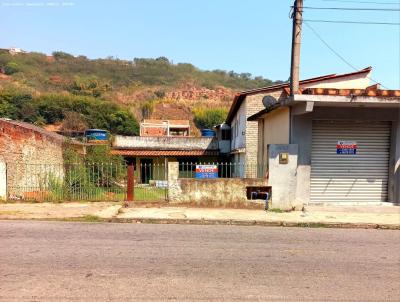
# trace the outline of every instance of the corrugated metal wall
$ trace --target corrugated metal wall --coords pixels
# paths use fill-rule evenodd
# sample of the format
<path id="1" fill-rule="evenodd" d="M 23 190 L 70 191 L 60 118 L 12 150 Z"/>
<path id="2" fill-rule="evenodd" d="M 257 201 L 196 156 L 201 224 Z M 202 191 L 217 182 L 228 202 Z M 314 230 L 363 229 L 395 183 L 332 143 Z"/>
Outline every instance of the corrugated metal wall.
<path id="1" fill-rule="evenodd" d="M 391 126 L 390 122 L 365 122 L 343 121 L 313 121 L 313 136 L 311 162 L 311 202 L 378 202 L 387 201 L 388 195 L 388 173 L 390 150 L 390 133 Z M 341 140 L 357 142 L 357 154 L 337 154 L 336 144 Z"/>

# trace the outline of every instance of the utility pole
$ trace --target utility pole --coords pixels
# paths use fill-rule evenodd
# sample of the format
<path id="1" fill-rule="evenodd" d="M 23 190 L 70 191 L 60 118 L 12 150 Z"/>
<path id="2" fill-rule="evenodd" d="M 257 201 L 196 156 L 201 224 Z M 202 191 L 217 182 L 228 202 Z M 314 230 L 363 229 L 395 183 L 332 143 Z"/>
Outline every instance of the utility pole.
<path id="1" fill-rule="evenodd" d="M 292 39 L 291 62 L 290 89 L 290 95 L 292 96 L 297 93 L 298 93 L 299 89 L 299 74 L 300 56 L 301 36 L 302 22 L 303 4 L 303 0 L 294 0 L 292 20 L 293 19 Z"/>

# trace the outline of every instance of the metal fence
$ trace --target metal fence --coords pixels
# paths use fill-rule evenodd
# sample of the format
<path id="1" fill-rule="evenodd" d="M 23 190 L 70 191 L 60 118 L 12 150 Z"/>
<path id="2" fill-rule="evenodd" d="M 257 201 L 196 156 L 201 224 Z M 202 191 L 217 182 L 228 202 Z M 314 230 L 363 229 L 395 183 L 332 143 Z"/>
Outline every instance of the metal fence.
<path id="1" fill-rule="evenodd" d="M 179 178 L 196 178 L 196 167 L 203 165 L 214 166 L 217 171 L 218 178 L 265 178 L 265 172 L 267 171 L 266 166 L 260 165 L 256 163 L 232 162 L 179 162 Z"/>
<path id="2" fill-rule="evenodd" d="M 11 163 L 7 165 L 7 195 L 9 200 L 56 201 L 77 201 L 81 200 L 94 201 L 116 201 L 125 200 L 127 195 L 127 165 L 123 164 L 109 163 L 90 163 L 52 164 L 31 164 Z M 163 165 L 139 165 L 135 168 L 134 179 L 135 200 L 164 200 L 167 195 L 168 184 L 166 182 L 166 170 Z"/>
<path id="3" fill-rule="evenodd" d="M 134 199 L 138 201 L 160 201 L 167 200 L 168 192 L 168 168 L 165 164 L 149 163 L 142 163 L 134 167 Z"/>

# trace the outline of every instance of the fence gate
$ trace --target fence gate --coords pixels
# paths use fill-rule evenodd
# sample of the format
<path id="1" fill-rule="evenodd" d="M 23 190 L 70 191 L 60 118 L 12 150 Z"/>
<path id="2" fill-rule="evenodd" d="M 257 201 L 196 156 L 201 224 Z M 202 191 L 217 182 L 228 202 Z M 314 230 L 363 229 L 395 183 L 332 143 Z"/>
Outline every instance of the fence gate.
<path id="1" fill-rule="evenodd" d="M 168 198 L 168 166 L 164 164 L 152 163 L 150 160 L 148 161 L 141 159 L 140 164 L 134 165 L 134 182 L 134 201 L 166 201 Z"/>

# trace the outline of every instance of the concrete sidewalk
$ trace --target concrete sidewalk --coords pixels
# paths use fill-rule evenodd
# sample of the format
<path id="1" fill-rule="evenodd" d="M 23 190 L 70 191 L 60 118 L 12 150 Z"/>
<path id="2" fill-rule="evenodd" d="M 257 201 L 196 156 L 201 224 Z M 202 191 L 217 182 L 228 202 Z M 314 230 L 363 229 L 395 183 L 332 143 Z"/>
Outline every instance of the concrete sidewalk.
<path id="1" fill-rule="evenodd" d="M 124 208 L 120 203 L 104 202 L 90 202 L 86 203 L 0 203 L 0 219 L 27 219 L 60 220 L 100 221 L 129 222 L 208 224 L 266 225 L 287 226 L 297 226 L 365 228 L 377 228 L 400 229 L 400 206 L 332 206 L 326 207 L 322 206 L 308 207 L 303 212 L 297 211 L 280 213 L 274 212 L 266 212 L 262 210 L 208 208 L 170 207 L 169 206 L 148 208 L 144 207 L 138 207 Z"/>

